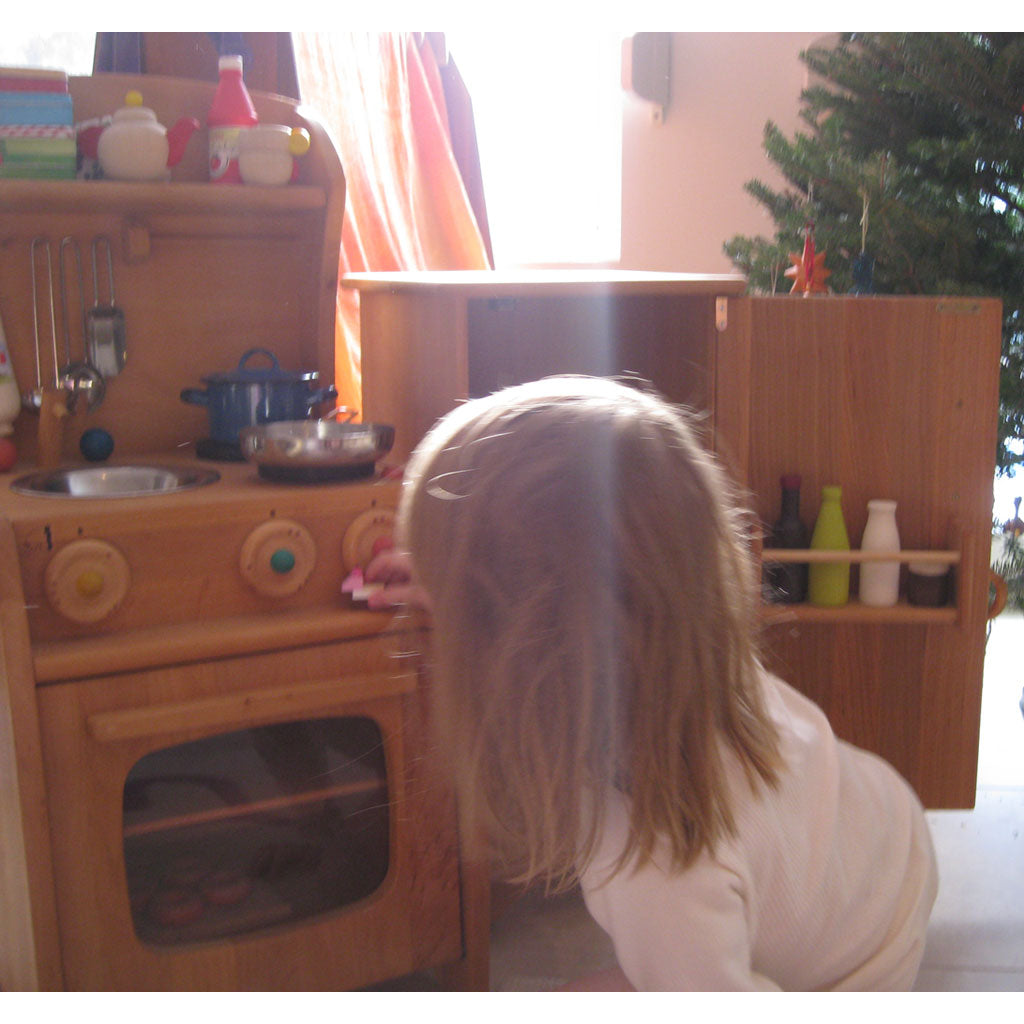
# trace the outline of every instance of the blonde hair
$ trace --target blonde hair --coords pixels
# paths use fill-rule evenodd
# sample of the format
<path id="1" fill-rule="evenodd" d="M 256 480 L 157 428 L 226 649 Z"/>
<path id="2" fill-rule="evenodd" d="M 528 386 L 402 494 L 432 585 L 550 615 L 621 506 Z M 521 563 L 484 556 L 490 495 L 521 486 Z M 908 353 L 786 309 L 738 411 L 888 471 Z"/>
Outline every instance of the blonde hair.
<path id="1" fill-rule="evenodd" d="M 755 582 L 746 539 L 745 518 L 724 473 L 697 440 L 694 415 L 636 387 L 599 378 L 552 377 L 467 402 L 439 421 L 420 445 L 407 468 L 398 529 L 433 608 L 432 650 L 443 749 L 447 750 L 462 805 L 506 878 L 564 888 L 577 880 L 601 833 L 605 788 L 615 787 L 629 795 L 633 828 L 617 867 L 650 857 L 658 836 L 668 841 L 674 865 L 683 866 L 734 828 L 731 798 L 724 781 L 723 742 L 735 752 L 751 784 L 776 781 L 777 738 L 761 704 L 755 641 Z"/>

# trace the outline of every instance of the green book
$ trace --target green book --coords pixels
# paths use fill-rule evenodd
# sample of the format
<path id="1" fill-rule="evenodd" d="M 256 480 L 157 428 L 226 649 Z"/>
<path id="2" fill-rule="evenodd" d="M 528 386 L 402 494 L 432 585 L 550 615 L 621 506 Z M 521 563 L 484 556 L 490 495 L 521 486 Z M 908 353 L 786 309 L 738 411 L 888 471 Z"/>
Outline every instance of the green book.
<path id="1" fill-rule="evenodd" d="M 0 137 L 0 158 L 3 162 L 22 159 L 37 160 L 63 160 L 76 158 L 76 141 L 72 138 L 63 139 L 53 138 L 19 137 Z"/>
<path id="2" fill-rule="evenodd" d="M 76 175 L 76 166 L 75 159 L 55 161 L 5 160 L 0 164 L 0 179 L 74 179 Z"/>

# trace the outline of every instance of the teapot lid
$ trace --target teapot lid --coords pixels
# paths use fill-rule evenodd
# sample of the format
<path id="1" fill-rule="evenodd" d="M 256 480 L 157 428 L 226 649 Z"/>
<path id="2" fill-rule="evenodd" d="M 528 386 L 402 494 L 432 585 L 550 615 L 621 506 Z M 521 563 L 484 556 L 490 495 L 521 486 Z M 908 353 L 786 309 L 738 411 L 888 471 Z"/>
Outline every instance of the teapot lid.
<path id="1" fill-rule="evenodd" d="M 157 117 L 151 108 L 142 106 L 143 99 L 141 93 L 136 90 L 130 90 L 125 97 L 125 106 L 117 110 L 114 115 L 114 121 L 155 121 Z"/>

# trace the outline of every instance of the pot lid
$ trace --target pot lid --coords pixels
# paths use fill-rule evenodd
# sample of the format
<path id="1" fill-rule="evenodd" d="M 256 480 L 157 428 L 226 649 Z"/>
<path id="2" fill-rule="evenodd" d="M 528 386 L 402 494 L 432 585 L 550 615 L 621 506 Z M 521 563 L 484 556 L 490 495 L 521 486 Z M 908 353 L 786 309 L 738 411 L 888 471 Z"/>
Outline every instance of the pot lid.
<path id="1" fill-rule="evenodd" d="M 211 374 L 202 379 L 207 383 L 254 383 L 279 381 L 284 382 L 307 381 L 316 380 L 319 375 L 317 371 L 299 372 L 288 371 L 280 367 L 277 357 L 265 348 L 252 348 L 244 353 L 239 361 L 237 369 L 230 371 Z M 264 357 L 271 362 L 269 366 L 247 366 L 250 359 L 259 356 Z"/>

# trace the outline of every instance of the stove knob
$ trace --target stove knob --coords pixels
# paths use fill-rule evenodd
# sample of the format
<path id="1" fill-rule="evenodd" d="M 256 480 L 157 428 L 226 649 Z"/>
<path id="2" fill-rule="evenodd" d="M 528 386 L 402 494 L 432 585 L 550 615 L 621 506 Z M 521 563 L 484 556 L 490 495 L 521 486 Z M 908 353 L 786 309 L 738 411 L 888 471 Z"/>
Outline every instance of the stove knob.
<path id="1" fill-rule="evenodd" d="M 242 546 L 239 563 L 243 578 L 259 594 L 270 597 L 285 597 L 295 593 L 304 585 L 312 572 L 316 561 L 316 546 L 311 534 L 300 524 L 291 520 L 275 519 L 261 524 L 249 534 Z"/>
<path id="2" fill-rule="evenodd" d="M 45 590 L 51 607 L 62 616 L 74 622 L 85 624 L 98 622 L 115 610 L 122 602 L 130 587 L 130 572 L 128 564 L 121 552 L 108 542 L 94 539 L 81 539 L 70 543 L 61 549 L 48 563 L 44 577 Z"/>
<path id="3" fill-rule="evenodd" d="M 395 515 L 393 509 L 373 507 L 362 512 L 351 522 L 342 539 L 342 555 L 345 571 L 349 572 L 356 568 L 363 568 L 382 547 L 392 543 L 395 524 Z"/>

